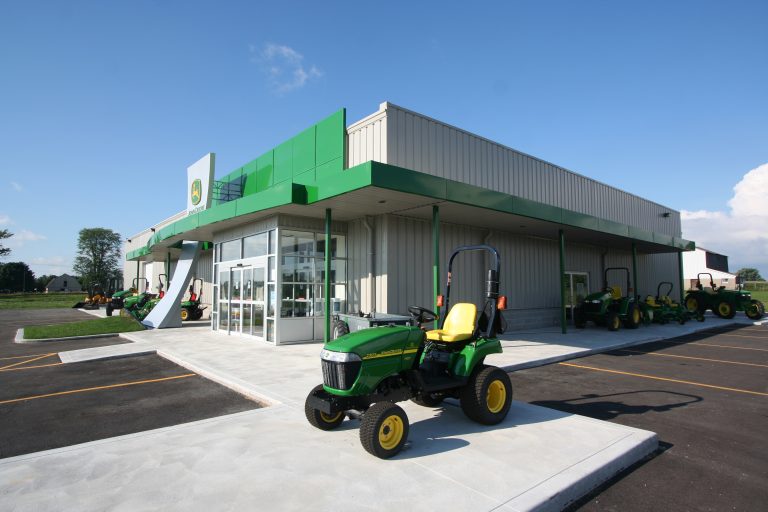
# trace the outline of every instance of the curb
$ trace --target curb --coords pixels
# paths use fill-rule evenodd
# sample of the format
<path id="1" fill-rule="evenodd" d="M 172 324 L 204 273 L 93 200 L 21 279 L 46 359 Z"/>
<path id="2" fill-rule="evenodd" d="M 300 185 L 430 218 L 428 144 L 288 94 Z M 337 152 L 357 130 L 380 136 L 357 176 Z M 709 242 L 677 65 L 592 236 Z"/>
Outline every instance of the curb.
<path id="1" fill-rule="evenodd" d="M 34 339 L 24 339 L 24 328 L 19 328 L 13 341 L 16 343 L 26 343 L 49 342 L 64 341 L 88 339 L 96 338 L 113 337 L 119 336 L 119 333 L 112 333 L 88 335 L 77 336 Z"/>

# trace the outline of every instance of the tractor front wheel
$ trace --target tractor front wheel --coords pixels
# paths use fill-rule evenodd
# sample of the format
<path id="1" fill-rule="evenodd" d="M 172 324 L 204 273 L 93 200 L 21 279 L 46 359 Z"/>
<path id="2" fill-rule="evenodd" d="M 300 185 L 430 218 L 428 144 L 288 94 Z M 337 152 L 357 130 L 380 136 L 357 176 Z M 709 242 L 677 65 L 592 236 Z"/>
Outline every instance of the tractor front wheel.
<path id="1" fill-rule="evenodd" d="M 752 300 L 749 305 L 745 309 L 745 313 L 749 319 L 756 320 L 761 319 L 763 315 L 763 311 L 762 304 L 756 300 Z"/>
<path id="2" fill-rule="evenodd" d="M 498 424 L 506 417 L 510 408 L 513 394 L 512 386 L 508 375 L 502 370 L 493 366 L 486 366 L 476 372 L 467 384 L 461 389 L 459 398 L 461 407 L 466 416 L 479 423 L 487 425 Z"/>
<path id="3" fill-rule="evenodd" d="M 640 309 L 636 303 L 630 303 L 627 309 L 626 319 L 624 323 L 625 327 L 632 329 L 638 328 L 640 324 L 642 319 L 642 315 Z"/>
<path id="4" fill-rule="evenodd" d="M 339 426 L 343 421 L 345 417 L 344 412 L 339 412 L 335 414 L 327 414 L 319 410 L 314 408 L 309 405 L 309 397 L 323 389 L 323 385 L 321 384 L 315 387 L 309 394 L 305 403 L 305 415 L 309 423 L 316 428 L 323 430 L 332 430 Z"/>
<path id="5" fill-rule="evenodd" d="M 688 295 L 685 301 L 685 305 L 689 312 L 695 313 L 696 312 L 703 312 L 701 309 L 701 305 L 699 300 L 696 296 L 692 295 Z"/>
<path id="6" fill-rule="evenodd" d="M 722 318 L 728 319 L 732 319 L 735 315 L 735 310 L 732 304 L 726 301 L 721 301 L 717 306 L 716 310 L 716 314 Z"/>
<path id="7" fill-rule="evenodd" d="M 609 331 L 618 331 L 621 325 L 621 321 L 618 313 L 614 311 L 611 311 L 607 313 L 606 321 Z"/>
<path id="8" fill-rule="evenodd" d="M 409 429 L 409 424 L 407 416 L 402 408 L 391 402 L 385 401 L 376 403 L 367 410 L 363 416 L 360 428 L 360 441 L 365 450 L 377 457 L 384 459 L 390 458 L 401 451 L 407 440 Z"/>
<path id="9" fill-rule="evenodd" d="M 347 323 L 341 320 L 337 320 L 333 323 L 332 334 L 332 339 L 337 339 L 345 335 L 350 333 L 349 327 L 348 327 Z"/>
<path id="10" fill-rule="evenodd" d="M 181 319 L 182 321 L 186 321 L 189 320 L 190 316 L 190 313 L 188 308 L 182 308 L 181 311 Z"/>

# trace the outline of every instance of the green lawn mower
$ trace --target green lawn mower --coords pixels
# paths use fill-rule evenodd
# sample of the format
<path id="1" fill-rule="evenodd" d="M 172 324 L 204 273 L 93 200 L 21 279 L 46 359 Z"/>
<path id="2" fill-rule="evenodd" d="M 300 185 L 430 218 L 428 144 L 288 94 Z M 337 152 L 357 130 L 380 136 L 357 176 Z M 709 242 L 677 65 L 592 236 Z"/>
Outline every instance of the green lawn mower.
<path id="1" fill-rule="evenodd" d="M 682 325 L 694 317 L 699 321 L 704 321 L 704 314 L 699 312 L 691 312 L 681 305 L 673 301 L 670 296 L 672 293 L 674 286 L 672 282 L 662 282 L 658 284 L 656 296 L 648 295 L 644 302 L 639 303 L 643 316 L 643 321 L 648 324 L 653 322 L 654 323 L 664 324 L 675 321 Z"/>
<path id="2" fill-rule="evenodd" d="M 630 291 L 630 270 L 625 267 L 611 267 L 604 270 L 604 287 L 602 291 L 589 294 L 574 310 L 574 323 L 577 328 L 584 328 L 587 322 L 591 321 L 597 325 L 607 326 L 610 331 L 617 331 L 623 323 L 626 328 L 635 329 L 641 324 L 642 314 L 639 306 L 633 295 L 623 296 L 620 286 L 608 286 L 608 275 L 611 270 L 626 273 L 626 289 Z"/>
<path id="3" fill-rule="evenodd" d="M 496 334 L 502 331 L 501 311 L 506 307 L 506 297 L 499 295 L 499 255 L 495 248 L 485 245 L 458 247 L 450 256 L 444 308 L 439 297 L 438 303 L 447 313 L 439 329 L 426 331 L 426 326 L 439 319 L 437 314 L 423 307 L 411 305 L 408 309 L 416 326 L 394 325 L 369 328 L 347 334 L 325 344 L 320 354 L 324 381 L 310 392 L 305 403 L 305 415 L 310 424 L 322 430 L 330 430 L 339 426 L 346 417 L 361 420 L 359 435 L 362 447 L 374 456 L 385 459 L 396 455 L 405 446 L 409 431 L 409 423 L 405 411 L 395 403 L 409 399 L 424 407 L 436 407 L 447 397 L 458 398 L 463 412 L 471 419 L 482 424 L 491 425 L 499 423 L 507 416 L 512 400 L 512 387 L 508 375 L 501 369 L 483 364 L 486 355 L 503 352 Z M 492 267 L 488 272 L 485 304 L 478 317 L 475 303 L 458 303 L 450 307 L 451 270 L 455 257 L 465 251 L 485 251 L 491 255 Z"/>
<path id="4" fill-rule="evenodd" d="M 181 302 L 181 321 L 194 320 L 198 320 L 202 317 L 205 307 L 200 307 L 202 296 L 203 284 L 203 280 L 198 278 L 193 280 L 189 287 L 189 299 Z M 199 294 L 195 291 L 199 289 Z M 194 286 L 198 284 L 197 288 Z"/>
<path id="5" fill-rule="evenodd" d="M 685 305 L 689 311 L 703 314 L 707 309 L 711 309 L 715 315 L 727 319 L 733 318 L 737 311 L 744 311 L 748 318 L 755 320 L 761 319 L 765 313 L 764 303 L 753 299 L 748 291 L 740 290 L 726 290 L 724 286 L 716 287 L 711 273 L 698 273 L 696 287 L 686 292 Z M 709 276 L 710 286 L 706 287 L 702 285 L 701 275 Z"/>

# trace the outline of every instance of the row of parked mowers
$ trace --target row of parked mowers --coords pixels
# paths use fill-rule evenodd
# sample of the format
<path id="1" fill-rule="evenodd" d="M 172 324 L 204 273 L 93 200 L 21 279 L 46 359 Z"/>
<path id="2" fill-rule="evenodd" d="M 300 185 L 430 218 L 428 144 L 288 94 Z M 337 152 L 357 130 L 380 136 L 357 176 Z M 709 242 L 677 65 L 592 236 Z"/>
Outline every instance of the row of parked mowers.
<path id="1" fill-rule="evenodd" d="M 613 332 L 623 327 L 634 329 L 643 324 L 676 322 L 682 324 L 690 320 L 704 321 L 704 313 L 711 309 L 716 316 L 728 319 L 733 318 L 737 311 L 743 311 L 748 318 L 755 320 L 762 318 L 766 311 L 762 302 L 752 299 L 749 291 L 739 290 L 727 290 L 723 287 L 715 287 L 711 273 L 698 273 L 696 288 L 687 291 L 684 304 L 677 303 L 671 297 L 674 286 L 671 282 L 659 282 L 655 296 L 649 295 L 642 301 L 639 296 L 624 295 L 619 286 L 608 286 L 609 273 L 622 272 L 626 277 L 626 289 L 630 290 L 630 270 L 625 267 L 612 267 L 605 270 L 604 279 L 605 286 L 601 291 L 590 294 L 574 309 L 574 323 L 577 328 L 584 328 L 589 321 L 601 326 L 605 326 Z M 702 283 L 702 276 L 709 276 L 710 286 L 706 287 Z"/>
<path id="2" fill-rule="evenodd" d="M 150 291 L 149 282 L 145 279 L 144 285 L 145 291 L 139 292 L 140 279 L 134 278 L 131 288 L 113 292 L 114 287 L 110 286 L 110 290 L 105 292 L 100 284 L 94 285 L 85 300 L 74 305 L 73 308 L 96 309 L 105 306 L 107 316 L 112 316 L 115 310 L 122 310 L 140 321 L 144 320 L 164 296 L 164 290 L 168 283 L 166 274 L 160 274 L 156 294 Z M 181 303 L 181 321 L 192 320 L 197 320 L 202 317 L 205 306 L 201 306 L 203 279 L 194 279 L 189 287 L 189 297 Z"/>

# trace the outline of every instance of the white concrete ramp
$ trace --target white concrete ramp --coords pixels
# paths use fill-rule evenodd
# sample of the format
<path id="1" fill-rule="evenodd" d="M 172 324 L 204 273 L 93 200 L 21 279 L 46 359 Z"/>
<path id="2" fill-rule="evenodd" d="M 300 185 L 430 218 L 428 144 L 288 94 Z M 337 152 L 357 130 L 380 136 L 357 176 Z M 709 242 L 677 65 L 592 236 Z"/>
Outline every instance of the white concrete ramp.
<path id="1" fill-rule="evenodd" d="M 165 295 L 142 322 L 146 326 L 156 328 L 173 328 L 182 326 L 180 304 L 197 262 L 201 246 L 201 242 L 190 242 L 184 241 L 182 245 L 182 251 L 171 280 L 171 284 Z"/>

